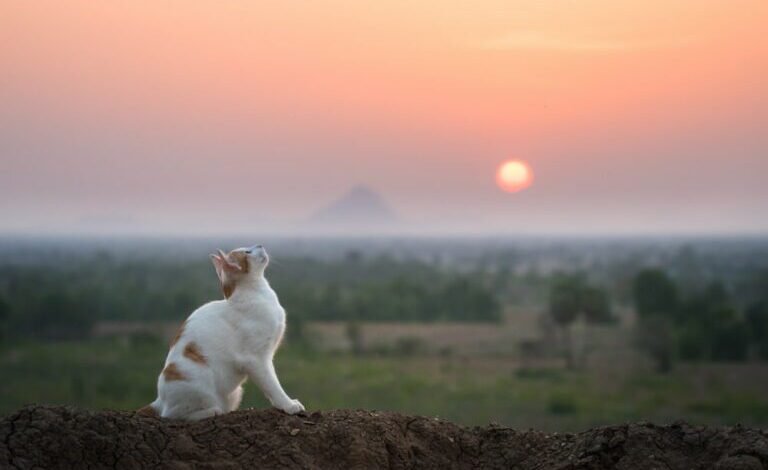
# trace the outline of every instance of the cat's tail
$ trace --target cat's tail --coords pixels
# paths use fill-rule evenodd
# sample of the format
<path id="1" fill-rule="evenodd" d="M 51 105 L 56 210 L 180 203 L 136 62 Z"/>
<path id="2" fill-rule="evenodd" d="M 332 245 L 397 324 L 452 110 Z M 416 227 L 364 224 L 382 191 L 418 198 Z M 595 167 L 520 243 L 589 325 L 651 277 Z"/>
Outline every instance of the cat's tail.
<path id="1" fill-rule="evenodd" d="M 160 414 L 161 406 L 159 398 L 153 402 L 135 411 L 138 414 L 144 416 L 159 418 Z"/>

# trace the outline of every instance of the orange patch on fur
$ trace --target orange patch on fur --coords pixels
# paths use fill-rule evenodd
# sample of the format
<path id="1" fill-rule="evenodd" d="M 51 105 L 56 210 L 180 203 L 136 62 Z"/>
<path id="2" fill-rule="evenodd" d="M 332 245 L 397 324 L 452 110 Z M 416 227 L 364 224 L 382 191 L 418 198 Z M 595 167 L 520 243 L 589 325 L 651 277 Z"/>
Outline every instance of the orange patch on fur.
<path id="1" fill-rule="evenodd" d="M 247 254 L 242 251 L 231 251 L 226 255 L 228 259 L 242 268 L 242 274 L 247 274 L 250 268 Z M 222 291 L 226 299 L 231 297 L 235 290 L 237 283 L 237 279 L 228 279 L 227 282 L 223 282 L 221 285 Z"/>
<path id="2" fill-rule="evenodd" d="M 242 251 L 233 251 L 229 253 L 228 257 L 240 266 L 244 274 L 249 272 L 249 268 L 248 257 L 246 253 Z"/>
<path id="3" fill-rule="evenodd" d="M 228 281 L 230 282 L 222 283 L 222 291 L 224 295 L 227 300 L 232 295 L 235 289 L 235 282 L 233 281 Z"/>
<path id="4" fill-rule="evenodd" d="M 170 345 L 171 349 L 180 339 L 185 329 L 186 324 L 186 320 L 185 320 L 178 329 L 176 334 L 171 341 Z"/>
<path id="5" fill-rule="evenodd" d="M 159 417 L 159 415 L 155 409 L 151 406 L 147 405 L 137 410 L 136 409 L 136 413 L 143 416 L 154 417 Z"/>
<path id="6" fill-rule="evenodd" d="M 164 369 L 162 373 L 166 381 L 179 381 L 187 379 L 178 369 L 175 363 L 169 363 Z"/>
<path id="7" fill-rule="evenodd" d="M 194 362 L 201 364 L 207 364 L 207 361 L 205 357 L 194 342 L 189 342 L 185 347 L 183 352 L 183 356 L 189 359 Z"/>

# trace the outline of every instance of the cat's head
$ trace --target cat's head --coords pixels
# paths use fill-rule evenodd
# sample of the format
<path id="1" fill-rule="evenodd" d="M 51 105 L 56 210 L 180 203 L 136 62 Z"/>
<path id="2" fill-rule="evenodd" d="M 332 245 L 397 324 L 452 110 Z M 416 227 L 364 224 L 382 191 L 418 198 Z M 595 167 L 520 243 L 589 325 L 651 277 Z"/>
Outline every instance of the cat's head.
<path id="1" fill-rule="evenodd" d="M 211 254 L 210 256 L 219 278 L 222 290 L 226 298 L 229 298 L 234 292 L 238 285 L 248 280 L 258 279 L 263 276 L 265 270 L 269 262 L 269 257 L 262 245 L 255 245 L 248 248 L 238 248 L 226 253 L 218 249 L 216 254 Z"/>

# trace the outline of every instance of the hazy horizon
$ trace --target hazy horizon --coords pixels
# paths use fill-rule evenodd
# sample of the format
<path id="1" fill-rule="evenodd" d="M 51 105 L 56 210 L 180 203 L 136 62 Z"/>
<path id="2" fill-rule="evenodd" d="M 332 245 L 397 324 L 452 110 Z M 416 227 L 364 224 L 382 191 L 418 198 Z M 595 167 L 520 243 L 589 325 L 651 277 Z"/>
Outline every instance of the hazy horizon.
<path id="1" fill-rule="evenodd" d="M 768 235 L 768 190 L 768 45 L 763 36 L 768 4 L 761 0 L 741 0 L 726 3 L 689 0 L 562 3 L 551 1 L 328 3 L 153 2 L 97 3 L 80 0 L 65 3 L 8 1 L 0 6 L 0 220 L 1 234 L 190 235 L 232 234 L 329 235 L 337 234 L 430 235 Z M 385 227 L 363 223 L 317 228 L 306 221 L 361 184 L 375 192 L 398 218 Z M 534 184 L 519 193 L 504 193 L 493 182 L 498 165 L 511 158 L 527 161 L 535 174 Z"/>

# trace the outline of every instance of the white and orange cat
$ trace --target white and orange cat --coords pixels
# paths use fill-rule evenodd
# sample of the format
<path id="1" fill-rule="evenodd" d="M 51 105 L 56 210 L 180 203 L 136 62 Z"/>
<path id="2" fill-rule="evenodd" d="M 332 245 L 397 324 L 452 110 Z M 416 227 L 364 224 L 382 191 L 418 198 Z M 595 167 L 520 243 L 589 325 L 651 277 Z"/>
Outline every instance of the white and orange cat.
<path id="1" fill-rule="evenodd" d="M 242 398 L 244 381 L 249 378 L 259 386 L 272 405 L 291 415 L 305 410 L 298 400 L 290 398 L 283 389 L 277 377 L 273 364 L 273 358 L 285 331 L 285 313 L 275 293 L 263 275 L 270 258 L 261 244 L 248 248 L 238 248 L 226 254 L 220 250 L 215 254 L 210 255 L 219 278 L 225 299 L 207 303 L 193 312 L 183 324 L 173 341 L 162 371 L 158 378 L 158 398 L 139 412 L 169 418 L 196 420 L 237 410 Z"/>

